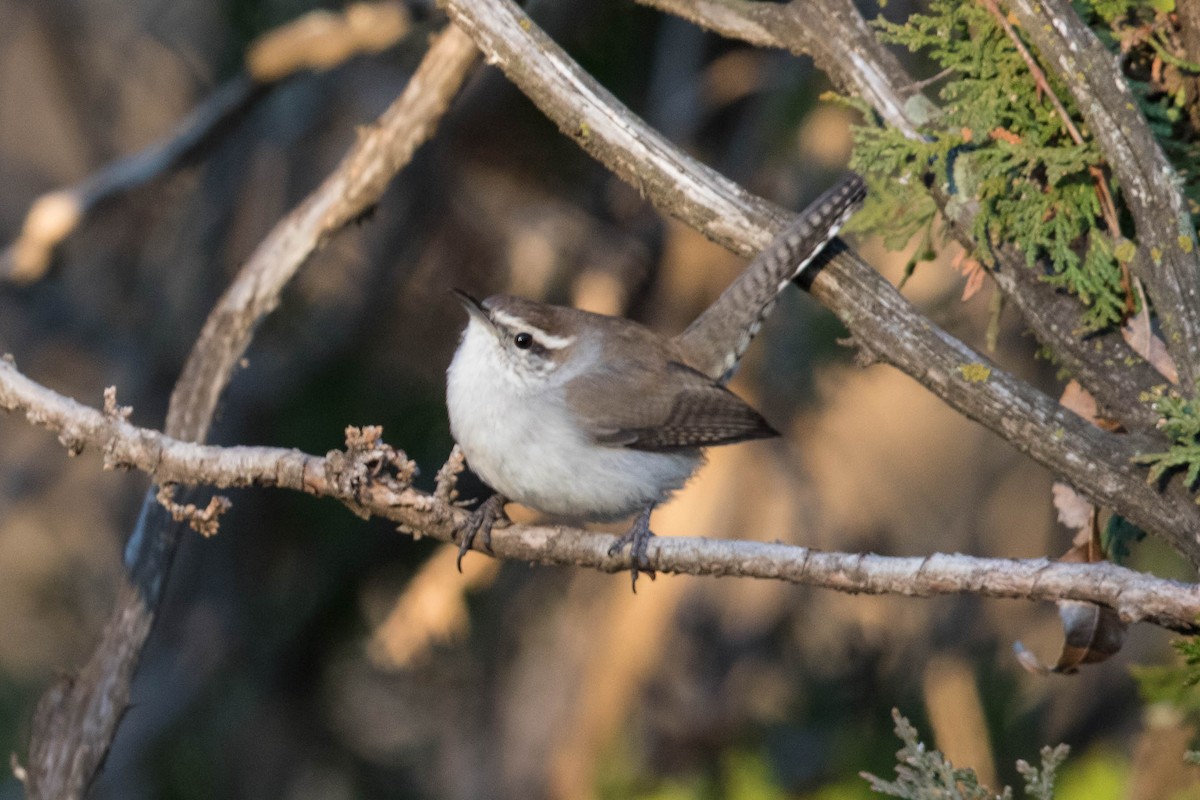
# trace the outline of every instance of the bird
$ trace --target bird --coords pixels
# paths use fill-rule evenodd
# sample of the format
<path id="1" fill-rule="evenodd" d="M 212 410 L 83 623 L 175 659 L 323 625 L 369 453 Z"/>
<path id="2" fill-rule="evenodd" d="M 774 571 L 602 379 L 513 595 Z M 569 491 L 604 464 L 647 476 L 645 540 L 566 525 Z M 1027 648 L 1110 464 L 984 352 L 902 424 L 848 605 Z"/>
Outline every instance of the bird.
<path id="1" fill-rule="evenodd" d="M 453 290 L 468 312 L 468 321 L 447 371 L 447 408 L 452 433 L 472 471 L 494 491 L 455 533 L 459 543 L 459 565 L 479 534 L 490 552 L 492 527 L 504 518 L 504 503 L 512 500 L 556 519 L 574 522 L 612 521 L 636 515 L 630 528 L 608 551 L 614 556 L 629 544 L 633 590 L 640 571 L 654 576 L 648 560 L 651 512 L 685 484 L 704 462 L 704 448 L 779 435 L 764 418 L 725 386 L 781 291 L 821 252 L 866 197 L 863 178 L 852 172 L 812 203 L 759 254 L 717 300 L 678 336 L 666 336 L 630 320 L 503 294 L 480 300 L 461 290 Z"/>

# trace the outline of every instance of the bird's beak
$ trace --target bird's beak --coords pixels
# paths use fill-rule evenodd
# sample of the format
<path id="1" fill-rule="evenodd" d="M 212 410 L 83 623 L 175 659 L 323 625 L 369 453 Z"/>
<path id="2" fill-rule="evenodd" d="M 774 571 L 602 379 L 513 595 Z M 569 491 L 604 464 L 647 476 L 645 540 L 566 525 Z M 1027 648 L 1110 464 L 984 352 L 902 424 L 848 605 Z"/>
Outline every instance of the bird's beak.
<path id="1" fill-rule="evenodd" d="M 451 288 L 451 292 L 457 297 L 472 317 L 484 323 L 490 328 L 492 325 L 491 321 L 481 302 L 473 296 L 462 290 L 455 288 Z"/>

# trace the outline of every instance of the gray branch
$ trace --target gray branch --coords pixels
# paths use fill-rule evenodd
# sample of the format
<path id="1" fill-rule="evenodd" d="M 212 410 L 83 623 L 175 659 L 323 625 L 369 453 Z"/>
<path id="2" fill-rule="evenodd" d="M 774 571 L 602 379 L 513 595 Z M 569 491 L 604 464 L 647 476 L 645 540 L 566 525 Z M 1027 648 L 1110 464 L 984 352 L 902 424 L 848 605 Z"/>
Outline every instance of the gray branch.
<path id="1" fill-rule="evenodd" d="M 132 427 L 118 414 L 73 407 L 47 411 L 45 396 L 31 403 L 3 395 L 41 424 L 56 425 L 68 447 L 98 446 L 110 466 L 144 468 L 161 481 L 197 481 L 219 485 L 270 484 L 334 497 L 359 513 L 378 513 L 411 530 L 447 541 L 464 513 L 407 484 L 403 454 L 361 440 L 323 458 L 288 450 L 205 447 L 187 441 L 204 439 L 218 399 L 261 318 L 277 305 L 282 287 L 325 238 L 367 208 L 429 133 L 474 60 L 474 46 L 453 29 L 434 45 L 401 99 L 359 142 L 327 182 L 268 236 L 211 315 L 172 397 L 165 435 Z M 1128 462 L 1141 440 L 1104 433 L 994 366 L 925 319 L 854 253 L 838 247 L 812 281 L 811 291 L 838 314 L 867 353 L 902 368 L 967 416 L 980 421 L 1087 494 L 1144 527 L 1161 532 L 1194 563 L 1200 563 L 1200 511 L 1176 482 L 1160 493 Z M 444 0 L 451 15 L 562 130 L 663 209 L 743 256 L 757 252 L 787 223 L 790 215 L 686 156 L 621 105 L 562 52 L 516 7 L 505 0 Z M 971 592 L 992 596 L 1084 600 L 1112 605 L 1125 617 L 1192 632 L 1200 601 L 1197 589 L 1106 565 L 1076 565 L 934 556 L 922 560 L 825 553 L 783 545 L 673 538 L 656 540 L 649 553 L 655 569 L 695 574 L 746 574 L 856 591 L 916 594 Z M 27 789 L 30 797 L 80 797 L 101 761 L 128 701 L 129 683 L 165 583 L 178 531 L 140 526 L 132 553 L 134 581 L 122 584 L 115 611 L 91 660 L 75 678 L 58 683 L 44 695 L 35 716 Z M 613 537 L 562 528 L 513 526 L 495 533 L 493 546 L 500 557 L 618 570 L 628 568 L 627 558 L 607 556 Z M 914 94 L 900 86 L 890 98 L 878 55 L 871 71 L 878 103 L 900 120 Z M 0 365 L 5 378 L 20 374 L 10 365 Z M 700 3 L 749 9 L 750 3 Z"/>
<path id="2" fill-rule="evenodd" d="M 868 100 L 886 122 L 914 138 L 923 127 L 935 125 L 939 110 L 926 98 L 902 66 L 871 33 L 865 20 L 850 0 L 805 0 L 784 5 L 736 0 L 638 0 L 643 3 L 679 15 L 703 27 L 755 44 L 813 55 L 838 84 Z M 1021 313 L 1039 341 L 1050 348 L 1063 366 L 1099 401 L 1102 407 L 1132 430 L 1152 432 L 1158 417 L 1141 398 L 1151 387 L 1162 382 L 1157 372 L 1130 348 L 1118 331 L 1101 332 L 1084 338 L 1075 332 L 1084 329 L 1081 304 L 1036 277 L 1036 271 L 1028 267 L 1024 255 L 1012 246 L 977 241 L 972 237 L 977 207 L 944 191 L 945 178 L 936 175 L 934 198 L 957 239 L 970 251 L 985 253 L 996 259 L 992 274 L 999 288 Z"/>
<path id="3" fill-rule="evenodd" d="M 841 90 L 858 95 L 871 104 L 885 122 L 917 138 L 921 126 L 929 123 L 938 113 L 936 107 L 922 95 L 894 55 L 879 42 L 851 0 L 794 0 L 786 5 L 747 0 L 637 0 L 642 4 L 675 14 L 705 28 L 760 46 L 786 49 L 798 55 L 809 55 Z"/>
<path id="4" fill-rule="evenodd" d="M 122 414 L 90 408 L 38 384 L 21 374 L 9 359 L 0 362 L 0 408 L 25 413 L 31 422 L 56 432 L 72 454 L 91 448 L 102 453 L 106 469 L 142 469 L 160 482 L 202 484 L 224 487 L 256 485 L 285 488 L 337 499 L 357 513 L 387 517 L 406 529 L 447 542 L 467 513 L 410 485 L 412 466 L 403 455 L 379 441 L 380 429 L 350 430 L 347 449 L 320 457 L 285 448 L 204 446 L 131 425 Z M 853 593 L 892 594 L 916 597 L 963 593 L 992 597 L 1047 601 L 1073 600 L 1100 603 L 1115 609 L 1126 622 L 1145 621 L 1184 633 L 1200 633 L 1200 587 L 1138 573 L 1109 563 L 1085 564 L 1052 562 L 1045 559 L 1018 560 L 977 558 L 959 554 L 936 554 L 923 558 L 828 552 L 787 544 L 685 537 L 657 537 L 650 544 L 649 557 L 653 570 L 669 573 L 773 579 Z M 563 527 L 512 525 L 494 532 L 492 546 L 496 557 L 523 562 L 582 566 L 612 573 L 629 568 L 628 555 L 609 556 L 614 536 Z"/>

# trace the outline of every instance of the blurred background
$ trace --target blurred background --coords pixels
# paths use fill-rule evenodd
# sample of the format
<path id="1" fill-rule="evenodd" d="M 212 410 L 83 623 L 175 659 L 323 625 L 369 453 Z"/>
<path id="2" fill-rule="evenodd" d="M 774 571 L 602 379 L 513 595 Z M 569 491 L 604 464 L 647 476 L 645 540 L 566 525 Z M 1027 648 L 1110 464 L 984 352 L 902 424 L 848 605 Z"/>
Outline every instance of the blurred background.
<path id="1" fill-rule="evenodd" d="M 240 491 L 216 538 L 186 537 L 114 748 L 92 795 L 97 798 L 869 798 L 860 769 L 890 776 L 896 749 L 889 709 L 909 715 L 930 742 L 995 786 L 1018 781 L 1012 763 L 1058 741 L 1073 745 L 1059 798 L 1200 798 L 1178 756 L 1195 732 L 1176 710 L 1141 703 L 1130 666 L 1170 660 L 1167 634 L 1141 625 L 1119 655 L 1074 677 L 1037 677 L 1021 671 L 1010 650 L 1015 639 L 1053 662 L 1062 638 L 1053 606 L 962 597 L 916 600 L 851 596 L 766 582 L 661 576 L 630 594 L 628 576 L 467 558 L 460 578 L 450 549 L 357 518 L 335 503 L 278 491 Z M 338 236 L 304 268 L 258 336 L 220 411 L 213 442 L 282 445 L 319 453 L 342 446 L 345 425 L 383 424 L 386 438 L 420 463 L 426 488 L 452 446 L 444 408 L 444 372 L 465 319 L 447 288 L 511 292 L 633 317 L 671 334 L 683 328 L 745 263 L 656 211 L 555 130 L 494 68 L 480 68 L 438 130 L 365 221 Z M 332 169 L 355 137 L 401 91 L 440 20 L 430 7 L 411 5 L 413 26 L 396 46 L 320 73 L 304 73 L 261 94 L 184 166 L 98 206 L 59 249 L 46 275 L 28 285 L 0 284 L 0 349 L 43 384 L 95 407 L 111 384 L 138 424 L 161 429 L 171 387 L 211 305 L 261 238 Z M 1050 505 L 1050 475 L 889 367 L 855 368 L 836 321 L 808 298 L 788 290 L 734 384 L 785 436 L 711 451 L 709 466 L 653 520 L 656 533 L 789 541 L 824 549 L 914 556 L 938 551 L 1009 557 L 1059 555 L 1071 543 Z M 152 144 L 238 72 L 251 39 L 318 6 L 307 0 L 0 0 L 0 245 L 14 239 L 34 199 Z M 830 86 L 808 60 L 727 41 L 625 0 L 533 0 L 529 12 L 597 78 L 669 138 L 748 189 L 797 210 L 833 182 L 848 160 L 853 113 L 819 98 Z M 147 484 L 144 475 L 105 473 L 96 454 L 70 459 L 54 437 L 14 415 L 0 418 L 0 750 L 24 755 L 33 705 L 50 680 L 84 662 L 111 607 L 122 547 Z M 938 323 L 982 349 L 993 288 L 967 299 L 953 249 L 919 268 L 903 291 Z M 1013 312 L 1002 314 L 995 360 L 1056 395 L 1062 387 Z M 1150 540 L 1134 553 L 1135 567 L 1189 578 L 1170 550 Z M 861 237 L 854 244 L 887 276 L 898 281 L 909 257 Z M 2 778 L 0 799 L 21 796 L 17 780 Z M 888 16 L 902 18 L 911 4 L 889 2 Z"/>

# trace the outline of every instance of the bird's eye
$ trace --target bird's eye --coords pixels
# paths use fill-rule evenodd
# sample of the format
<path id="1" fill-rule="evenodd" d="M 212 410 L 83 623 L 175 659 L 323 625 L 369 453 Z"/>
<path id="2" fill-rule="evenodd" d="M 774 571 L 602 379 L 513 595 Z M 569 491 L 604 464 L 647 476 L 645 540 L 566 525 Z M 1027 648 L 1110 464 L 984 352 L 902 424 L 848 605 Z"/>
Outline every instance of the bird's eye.
<path id="1" fill-rule="evenodd" d="M 529 349 L 533 343 L 533 336 L 527 332 L 518 332 L 514 338 L 514 343 L 517 348 L 522 349 Z"/>

